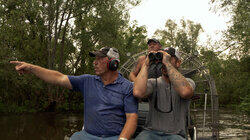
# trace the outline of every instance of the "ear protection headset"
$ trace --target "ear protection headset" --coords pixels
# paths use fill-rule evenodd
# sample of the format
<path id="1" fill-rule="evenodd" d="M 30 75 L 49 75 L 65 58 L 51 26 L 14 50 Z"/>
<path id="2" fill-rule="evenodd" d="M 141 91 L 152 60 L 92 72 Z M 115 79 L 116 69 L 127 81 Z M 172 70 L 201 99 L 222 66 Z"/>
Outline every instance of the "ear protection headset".
<path id="1" fill-rule="evenodd" d="M 108 59 L 109 57 L 107 64 L 108 69 L 112 71 L 116 71 L 118 69 L 119 61 L 119 55 L 118 50 L 114 48 L 110 48 L 107 53 Z"/>
<path id="2" fill-rule="evenodd" d="M 109 58 L 107 65 L 108 69 L 112 71 L 116 71 L 117 70 L 119 65 L 119 61 L 117 59 L 113 58 Z"/>

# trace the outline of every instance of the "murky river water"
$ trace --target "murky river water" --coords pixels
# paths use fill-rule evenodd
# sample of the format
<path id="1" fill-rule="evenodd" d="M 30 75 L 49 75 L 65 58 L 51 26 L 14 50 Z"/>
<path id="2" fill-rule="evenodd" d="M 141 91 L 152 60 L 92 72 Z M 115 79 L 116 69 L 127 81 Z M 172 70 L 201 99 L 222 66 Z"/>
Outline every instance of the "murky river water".
<path id="1" fill-rule="evenodd" d="M 83 123 L 83 114 L 67 114 L 45 113 L 40 113 L 38 114 L 11 115 L 0 115 L 0 139 L 3 140 L 69 140 L 69 137 L 75 132 L 81 130 Z M 220 125 L 221 129 L 220 134 L 220 139 L 233 140 L 245 140 L 250 139 L 250 121 L 249 116 L 233 114 L 232 112 L 228 111 L 220 111 Z"/>
<path id="2" fill-rule="evenodd" d="M 83 115 L 81 114 L 64 114 L 46 113 L 42 113 L 40 114 L 36 114 L 14 115 L 1 115 L 0 118 L 0 139 L 3 140 L 66 140 L 75 132 L 82 129 L 81 128 L 83 123 Z"/>

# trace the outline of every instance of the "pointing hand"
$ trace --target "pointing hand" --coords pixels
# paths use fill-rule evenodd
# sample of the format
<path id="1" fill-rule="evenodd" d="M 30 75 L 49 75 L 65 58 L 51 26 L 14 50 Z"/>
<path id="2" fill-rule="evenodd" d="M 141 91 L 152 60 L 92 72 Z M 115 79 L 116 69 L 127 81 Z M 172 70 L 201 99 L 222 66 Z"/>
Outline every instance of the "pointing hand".
<path id="1" fill-rule="evenodd" d="M 26 63 L 27 62 L 15 61 L 10 61 L 11 64 L 15 64 L 16 66 L 15 67 L 16 71 L 20 74 L 18 75 L 22 74 L 31 73 L 32 68 L 32 64 Z"/>

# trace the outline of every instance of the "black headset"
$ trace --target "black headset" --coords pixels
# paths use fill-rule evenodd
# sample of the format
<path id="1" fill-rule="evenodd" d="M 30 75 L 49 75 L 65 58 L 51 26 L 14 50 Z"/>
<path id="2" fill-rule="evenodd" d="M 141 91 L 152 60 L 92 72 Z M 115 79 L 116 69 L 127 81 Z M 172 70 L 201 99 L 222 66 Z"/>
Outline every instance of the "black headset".
<path id="1" fill-rule="evenodd" d="M 119 61 L 117 59 L 113 58 L 109 58 L 107 65 L 108 69 L 112 71 L 116 71 L 117 70 L 119 65 Z"/>

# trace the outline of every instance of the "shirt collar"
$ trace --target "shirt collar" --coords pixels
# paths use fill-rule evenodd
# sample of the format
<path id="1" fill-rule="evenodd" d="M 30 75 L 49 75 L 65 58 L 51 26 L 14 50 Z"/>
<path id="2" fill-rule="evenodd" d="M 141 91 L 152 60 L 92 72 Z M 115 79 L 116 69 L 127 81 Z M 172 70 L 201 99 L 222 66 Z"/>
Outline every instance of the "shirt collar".
<path id="1" fill-rule="evenodd" d="M 114 84 L 118 83 L 122 83 L 124 80 L 121 73 L 119 72 L 118 71 L 118 76 L 116 80 L 115 79 Z"/>
<path id="2" fill-rule="evenodd" d="M 119 71 L 118 73 L 118 76 L 116 80 L 115 80 L 113 84 L 121 83 L 125 80 L 122 78 L 122 75 Z M 101 77 L 96 75 L 95 78 L 97 80 L 102 82 Z"/>

